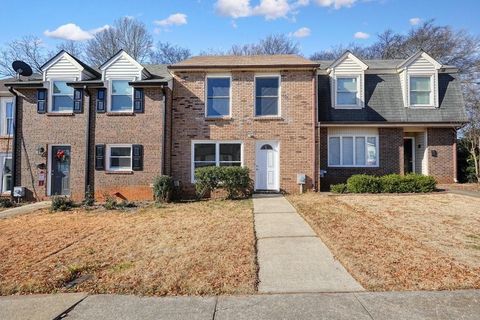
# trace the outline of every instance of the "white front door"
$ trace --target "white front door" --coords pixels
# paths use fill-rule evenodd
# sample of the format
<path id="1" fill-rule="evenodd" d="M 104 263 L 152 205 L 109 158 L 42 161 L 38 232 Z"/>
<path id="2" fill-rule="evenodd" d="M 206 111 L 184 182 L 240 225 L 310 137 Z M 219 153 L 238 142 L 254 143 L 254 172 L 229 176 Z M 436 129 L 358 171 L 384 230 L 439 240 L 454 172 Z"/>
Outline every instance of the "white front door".
<path id="1" fill-rule="evenodd" d="M 277 141 L 258 141 L 256 144 L 256 165 L 255 188 L 257 190 L 272 190 L 279 191 L 279 145 Z"/>

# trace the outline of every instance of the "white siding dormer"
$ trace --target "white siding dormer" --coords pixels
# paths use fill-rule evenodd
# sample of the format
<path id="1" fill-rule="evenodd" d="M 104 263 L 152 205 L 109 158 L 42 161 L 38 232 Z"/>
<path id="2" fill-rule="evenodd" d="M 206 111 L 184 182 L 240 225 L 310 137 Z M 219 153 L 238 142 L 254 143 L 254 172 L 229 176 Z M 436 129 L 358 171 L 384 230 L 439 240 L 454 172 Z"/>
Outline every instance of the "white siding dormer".
<path id="1" fill-rule="evenodd" d="M 339 109 L 360 109 L 364 107 L 365 95 L 364 91 L 365 83 L 365 71 L 369 67 L 350 52 L 347 52 L 343 55 L 332 64 L 328 70 L 330 74 L 331 87 L 332 107 Z"/>
<path id="2" fill-rule="evenodd" d="M 399 67 L 399 73 L 405 107 L 414 108 L 439 108 L 438 89 L 438 70 L 443 66 L 426 53 L 421 51 L 406 59 Z"/>
<path id="3" fill-rule="evenodd" d="M 44 81 L 49 81 L 53 79 L 65 79 L 88 80 L 94 78 L 95 76 L 73 57 L 67 52 L 62 50 L 45 64 L 41 68 L 43 73 L 43 77 Z"/>

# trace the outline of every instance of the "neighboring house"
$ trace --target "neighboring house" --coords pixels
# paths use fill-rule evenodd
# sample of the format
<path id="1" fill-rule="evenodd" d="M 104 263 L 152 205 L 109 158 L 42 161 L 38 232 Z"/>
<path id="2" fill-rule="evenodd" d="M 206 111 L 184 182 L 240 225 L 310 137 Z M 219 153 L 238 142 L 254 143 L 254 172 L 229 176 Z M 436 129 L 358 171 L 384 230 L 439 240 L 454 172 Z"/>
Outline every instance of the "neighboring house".
<path id="1" fill-rule="evenodd" d="M 15 112 L 14 107 L 15 103 L 13 94 L 4 86 L 5 80 L 0 80 L 0 195 L 10 195 L 12 187 L 12 164 L 13 136 L 14 114 Z"/>
<path id="2" fill-rule="evenodd" d="M 330 184 L 344 181 L 351 175 L 357 173 L 381 174 L 414 172 L 432 175 L 440 182 L 454 182 L 456 177 L 456 129 L 467 120 L 455 67 L 442 66 L 422 51 L 406 60 L 362 61 L 348 52 L 335 61 L 314 62 L 295 55 L 255 56 L 215 56 L 195 57 L 170 66 L 140 64 L 121 50 L 96 70 L 62 50 L 43 66 L 41 78 L 27 81 L 11 81 L 4 84 L 17 94 L 18 117 L 16 126 L 15 173 L 11 184 L 26 186 L 30 198 L 43 199 L 55 194 L 69 195 L 80 200 L 89 188 L 99 199 L 106 193 L 130 200 L 151 199 L 153 177 L 162 174 L 171 175 L 184 196 L 193 196 L 194 168 L 206 166 L 248 166 L 256 191 L 282 191 L 292 193 L 300 191 L 299 181 L 304 176 L 303 189 L 328 189 Z"/>

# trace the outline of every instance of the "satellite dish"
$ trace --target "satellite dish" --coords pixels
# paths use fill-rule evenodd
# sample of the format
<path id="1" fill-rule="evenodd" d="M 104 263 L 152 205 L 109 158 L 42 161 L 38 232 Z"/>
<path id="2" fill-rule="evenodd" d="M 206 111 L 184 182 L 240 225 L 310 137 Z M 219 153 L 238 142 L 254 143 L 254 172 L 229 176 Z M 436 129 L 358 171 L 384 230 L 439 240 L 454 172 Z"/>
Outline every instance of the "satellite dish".
<path id="1" fill-rule="evenodd" d="M 33 72 L 32 71 L 31 67 L 26 63 L 22 61 L 17 60 L 12 63 L 12 67 L 15 71 L 17 73 L 17 77 L 21 75 L 22 76 L 28 77 L 32 75 Z"/>

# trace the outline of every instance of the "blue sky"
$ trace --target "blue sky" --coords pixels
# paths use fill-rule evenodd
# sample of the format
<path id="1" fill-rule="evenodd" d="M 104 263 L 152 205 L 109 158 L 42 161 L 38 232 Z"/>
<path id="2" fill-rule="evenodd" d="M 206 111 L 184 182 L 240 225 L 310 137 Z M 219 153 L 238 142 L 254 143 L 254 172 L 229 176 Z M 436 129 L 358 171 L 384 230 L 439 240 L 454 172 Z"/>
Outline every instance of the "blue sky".
<path id="1" fill-rule="evenodd" d="M 285 33 L 298 40 L 303 53 L 307 55 L 334 45 L 351 43 L 368 44 L 374 40 L 376 34 L 388 28 L 401 32 L 407 32 L 415 23 L 434 18 L 438 24 L 450 25 L 457 29 L 464 29 L 475 34 L 480 30 L 480 20 L 478 16 L 480 9 L 480 0 L 437 1 L 403 0 L 192 0 L 102 0 L 92 1 L 86 0 L 10 1 L 2 0 L 0 16 L 0 45 L 19 37 L 32 34 L 41 37 L 48 49 L 53 49 L 63 38 L 86 39 L 99 29 L 112 24 L 117 17 L 129 16 L 142 21 L 152 33 L 155 41 L 168 41 L 191 49 L 194 54 L 207 49 L 228 49 L 232 44 L 254 42 L 270 33 Z"/>

